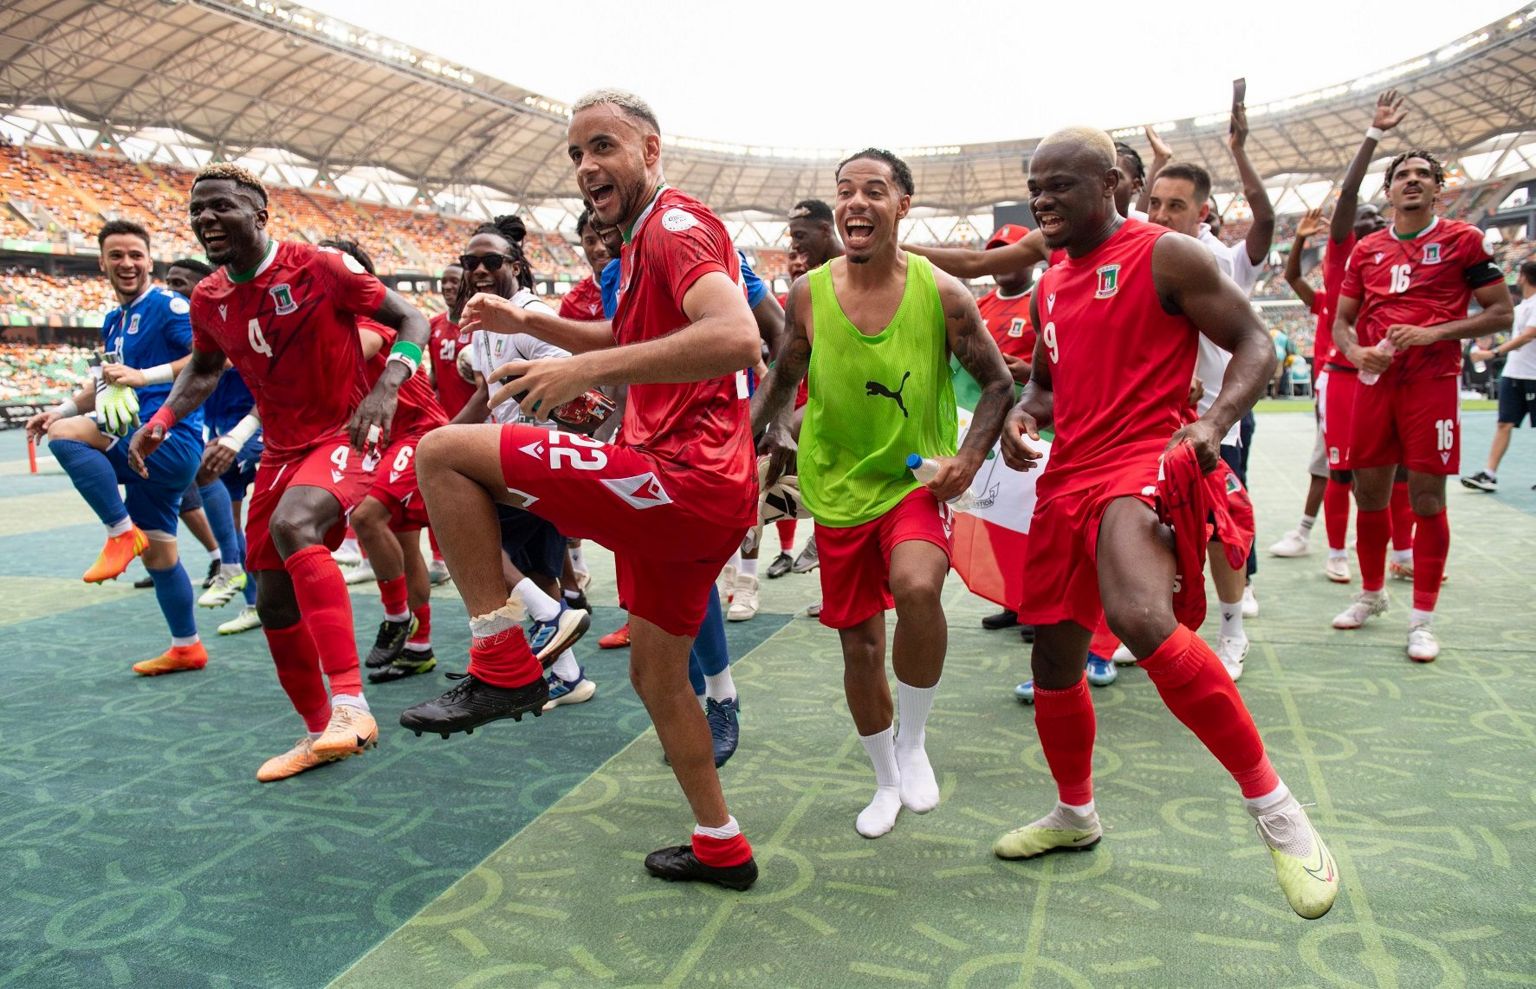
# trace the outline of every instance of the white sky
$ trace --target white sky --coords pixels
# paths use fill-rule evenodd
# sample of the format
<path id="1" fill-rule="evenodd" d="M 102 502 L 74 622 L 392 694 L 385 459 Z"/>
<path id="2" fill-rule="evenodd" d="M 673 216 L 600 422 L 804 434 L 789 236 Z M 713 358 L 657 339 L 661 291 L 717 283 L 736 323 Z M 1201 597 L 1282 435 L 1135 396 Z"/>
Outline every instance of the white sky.
<path id="1" fill-rule="evenodd" d="M 426 4 L 418 0 L 308 0 L 306 6 L 565 103 L 600 85 L 636 90 L 654 105 L 666 133 L 734 143 L 841 149 L 871 144 L 900 147 L 1033 137 L 1065 124 L 1085 123 L 1109 128 L 1220 111 L 1229 103 L 1232 79 L 1246 75 L 1250 105 L 1337 83 L 1441 47 L 1519 9 L 1513 0 L 1462 0 L 1404 5 L 1334 0 L 1172 0 L 1162 3 L 1109 0 L 1056 7 L 1065 17 L 1029 0 L 940 0 L 921 5 L 908 0 L 849 9 L 827 0 L 770 0 L 761 4 L 708 0 L 585 0 L 574 4 L 496 0 Z"/>

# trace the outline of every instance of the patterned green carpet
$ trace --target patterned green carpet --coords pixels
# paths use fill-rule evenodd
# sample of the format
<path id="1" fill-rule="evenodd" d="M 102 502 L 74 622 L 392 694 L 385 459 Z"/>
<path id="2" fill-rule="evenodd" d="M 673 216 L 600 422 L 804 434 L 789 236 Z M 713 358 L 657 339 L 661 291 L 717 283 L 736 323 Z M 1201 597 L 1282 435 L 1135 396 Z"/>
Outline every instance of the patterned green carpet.
<path id="1" fill-rule="evenodd" d="M 1043 811 L 1053 798 L 1028 709 L 1012 701 L 1011 685 L 1028 674 L 1026 652 L 1011 633 L 982 633 L 975 621 L 991 607 L 950 586 L 951 655 L 928 733 L 945 800 L 931 815 L 903 815 L 891 836 L 867 842 L 851 828 L 873 781 L 843 705 L 836 635 L 793 613 L 815 596 L 814 580 L 794 576 L 765 585 L 765 614 L 731 629 L 745 711 L 743 748 L 723 773 L 728 799 L 758 850 L 763 878 L 747 895 L 657 883 L 642 872 L 643 853 L 685 837 L 689 817 L 615 655 L 582 650 L 601 692 L 592 704 L 442 742 L 388 727 L 378 752 L 277 786 L 258 787 L 251 773 L 297 731 L 257 636 L 220 640 L 208 672 L 141 682 L 125 672 L 164 635 L 146 591 L 83 587 L 75 575 L 94 552 L 99 531 L 58 478 L 19 476 L 14 434 L 0 435 L 0 625 L 12 659 L 0 727 L 0 855 L 8 894 L 0 922 L 0 986 L 530 986 L 1484 986 L 1536 984 L 1536 776 L 1533 602 L 1526 562 L 1536 553 L 1536 460 L 1519 434 L 1496 498 L 1452 488 L 1452 580 L 1441 599 L 1442 660 L 1414 667 L 1402 656 L 1407 586 L 1386 618 L 1356 634 L 1326 628 L 1348 593 L 1322 580 L 1319 558 L 1260 563 L 1261 615 L 1242 687 L 1281 771 L 1333 844 L 1347 887 L 1330 916 L 1309 924 L 1288 913 L 1266 856 L 1220 767 L 1165 712 L 1139 669 L 1094 694 L 1100 712 L 1099 801 L 1109 832 L 1092 854 L 1008 864 L 989 855 L 995 835 Z M 1310 433 L 1304 416 L 1262 418 L 1253 468 L 1264 545 L 1298 516 Z M 437 685 L 408 681 L 371 692 L 382 725 Z M 457 599 L 440 589 L 439 653 L 463 655 Z M 1467 416 L 1467 449 L 1480 461 L 1492 416 Z M 376 596 L 366 587 L 355 598 L 361 620 L 377 619 Z"/>

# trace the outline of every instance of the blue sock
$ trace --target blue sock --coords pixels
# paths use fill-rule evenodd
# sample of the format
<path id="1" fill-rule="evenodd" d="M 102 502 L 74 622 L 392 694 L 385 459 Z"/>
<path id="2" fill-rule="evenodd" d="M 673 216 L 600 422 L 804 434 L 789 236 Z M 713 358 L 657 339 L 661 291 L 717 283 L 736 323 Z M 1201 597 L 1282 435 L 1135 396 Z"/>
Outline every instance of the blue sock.
<path id="1" fill-rule="evenodd" d="M 148 573 L 153 580 L 157 601 L 170 629 L 172 636 L 181 639 L 197 637 L 194 607 L 195 601 L 191 581 L 180 560 L 171 567 L 161 570 L 148 569 Z"/>
<path id="2" fill-rule="evenodd" d="M 705 617 L 690 653 L 689 676 L 696 695 L 705 694 L 705 676 L 718 674 L 726 669 L 730 663 L 723 613 L 717 588 L 711 585 L 710 594 Z"/>
<path id="3" fill-rule="evenodd" d="M 228 489 L 222 482 L 216 479 L 211 483 L 198 488 L 211 531 L 220 551 L 222 563 L 226 565 L 244 565 L 238 542 L 237 531 L 234 525 Z"/>
<path id="4" fill-rule="evenodd" d="M 254 574 L 248 574 L 246 584 L 243 590 L 243 594 L 246 605 L 254 607 L 256 603 L 257 591 L 256 582 Z M 238 544 L 239 562 L 244 566 L 247 544 L 244 528 L 237 524 L 235 530 Z M 232 509 L 232 518 L 237 517 Z"/>
<path id="5" fill-rule="evenodd" d="M 71 479 L 76 488 L 104 525 L 113 527 L 129 517 L 120 493 L 115 472 L 110 462 L 103 453 L 80 441 L 65 439 L 57 439 L 49 441 L 49 449 Z"/>

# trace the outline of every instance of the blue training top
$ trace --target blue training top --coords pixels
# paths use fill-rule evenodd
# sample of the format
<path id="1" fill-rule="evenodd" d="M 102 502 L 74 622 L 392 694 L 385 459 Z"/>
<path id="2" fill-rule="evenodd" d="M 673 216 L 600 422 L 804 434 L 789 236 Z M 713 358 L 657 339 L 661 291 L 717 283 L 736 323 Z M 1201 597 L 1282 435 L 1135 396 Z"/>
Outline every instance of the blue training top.
<path id="1" fill-rule="evenodd" d="M 605 318 L 612 319 L 617 309 L 621 268 L 619 259 L 611 259 L 605 266 L 598 278 L 604 314 Z M 743 252 L 738 249 L 738 255 L 749 308 L 754 308 L 762 301 L 768 290 L 766 284 L 755 274 Z"/>
<path id="2" fill-rule="evenodd" d="M 105 317 L 102 330 L 104 348 L 110 359 L 141 370 L 173 362 L 189 355 L 191 350 L 190 304 L 186 298 L 165 288 L 152 287 L 126 306 L 113 309 Z M 137 389 L 140 420 L 147 421 L 159 409 L 172 389 L 174 382 L 145 385 Z M 178 421 L 175 428 L 189 430 L 201 443 L 203 424 L 203 411 L 199 408 Z"/>

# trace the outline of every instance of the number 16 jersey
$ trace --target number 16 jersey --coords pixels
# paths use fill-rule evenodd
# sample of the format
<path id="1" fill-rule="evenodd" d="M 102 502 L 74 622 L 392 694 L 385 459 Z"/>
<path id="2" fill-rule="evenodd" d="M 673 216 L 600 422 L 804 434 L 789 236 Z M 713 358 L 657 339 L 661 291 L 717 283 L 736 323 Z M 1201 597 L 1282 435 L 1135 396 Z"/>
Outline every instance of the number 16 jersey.
<path id="1" fill-rule="evenodd" d="M 374 315 L 385 298 L 385 287 L 349 256 L 328 248 L 274 241 L 253 275 L 234 277 L 224 266 L 198 284 L 192 298 L 193 349 L 222 352 L 230 359 L 254 397 L 265 435 L 265 458 L 274 462 L 292 461 L 320 444 L 343 437 L 351 416 L 368 390 L 356 317 Z"/>

